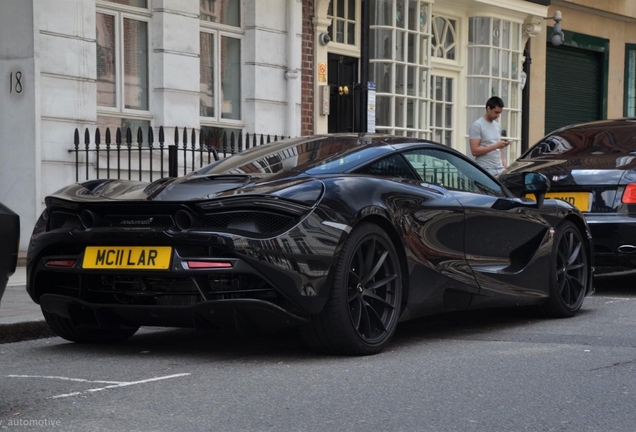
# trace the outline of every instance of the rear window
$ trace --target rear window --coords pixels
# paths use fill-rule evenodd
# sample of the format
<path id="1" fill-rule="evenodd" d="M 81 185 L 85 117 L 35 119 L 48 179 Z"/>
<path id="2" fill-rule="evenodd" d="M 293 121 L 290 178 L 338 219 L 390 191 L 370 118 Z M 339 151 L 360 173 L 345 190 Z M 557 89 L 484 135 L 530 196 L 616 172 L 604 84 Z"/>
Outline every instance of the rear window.
<path id="1" fill-rule="evenodd" d="M 629 154 L 636 151 L 636 122 L 617 123 L 606 123 L 560 130 L 544 138 L 528 151 L 523 158 L 560 159 L 575 157 Z"/>
<path id="2" fill-rule="evenodd" d="M 291 171 L 305 172 L 311 175 L 341 173 L 353 168 L 367 161 L 390 151 L 387 147 L 370 146 L 370 141 L 351 137 L 339 137 L 320 137 L 312 139 L 307 137 L 286 140 L 259 146 L 213 163 L 196 171 L 195 174 L 250 174 L 265 175 Z"/>

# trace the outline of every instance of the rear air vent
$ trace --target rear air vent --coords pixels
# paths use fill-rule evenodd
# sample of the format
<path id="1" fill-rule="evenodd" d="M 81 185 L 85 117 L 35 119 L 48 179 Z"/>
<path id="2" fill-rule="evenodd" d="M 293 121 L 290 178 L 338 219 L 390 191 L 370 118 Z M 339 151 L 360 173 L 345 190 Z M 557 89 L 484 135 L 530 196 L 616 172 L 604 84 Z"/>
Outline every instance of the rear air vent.
<path id="1" fill-rule="evenodd" d="M 53 230 L 60 229 L 69 230 L 80 227 L 81 223 L 79 215 L 70 213 L 56 211 L 51 214 L 50 219 L 50 229 Z"/>
<path id="2" fill-rule="evenodd" d="M 264 236 L 270 236 L 282 233 L 292 228 L 295 224 L 297 219 L 291 216 L 268 212 L 250 211 L 237 211 L 231 212 L 207 214 L 202 221 L 205 228 L 215 230 L 247 235 Z"/>

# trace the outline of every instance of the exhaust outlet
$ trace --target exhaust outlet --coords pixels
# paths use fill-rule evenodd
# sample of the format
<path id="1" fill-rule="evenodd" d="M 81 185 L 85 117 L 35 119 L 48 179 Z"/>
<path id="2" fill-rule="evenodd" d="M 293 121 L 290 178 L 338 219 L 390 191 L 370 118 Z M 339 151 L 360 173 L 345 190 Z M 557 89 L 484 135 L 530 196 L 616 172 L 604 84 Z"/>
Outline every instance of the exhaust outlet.
<path id="1" fill-rule="evenodd" d="M 622 245 L 618 247 L 618 252 L 623 253 L 635 253 L 636 251 L 636 245 Z"/>

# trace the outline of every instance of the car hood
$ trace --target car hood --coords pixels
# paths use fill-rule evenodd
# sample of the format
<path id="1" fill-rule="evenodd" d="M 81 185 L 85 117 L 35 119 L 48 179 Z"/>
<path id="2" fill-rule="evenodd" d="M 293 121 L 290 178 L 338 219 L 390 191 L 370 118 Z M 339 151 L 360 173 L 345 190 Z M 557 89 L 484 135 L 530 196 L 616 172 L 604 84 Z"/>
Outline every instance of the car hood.
<path id="1" fill-rule="evenodd" d="M 263 177 L 244 175 L 190 175 L 185 177 L 160 179 L 152 183 L 126 180 L 96 180 L 72 184 L 48 197 L 48 199 L 59 199 L 76 202 L 100 202 L 107 201 L 111 202 L 132 201 L 171 201 L 175 202 L 194 201 L 202 201 L 229 196 L 250 194 L 263 195 L 271 194 L 284 196 L 289 194 L 282 191 L 293 189 L 293 195 L 303 201 L 302 195 L 303 191 L 311 191 L 311 195 L 315 200 L 316 190 L 323 191 L 322 183 L 309 177 L 296 175 L 282 178 Z"/>

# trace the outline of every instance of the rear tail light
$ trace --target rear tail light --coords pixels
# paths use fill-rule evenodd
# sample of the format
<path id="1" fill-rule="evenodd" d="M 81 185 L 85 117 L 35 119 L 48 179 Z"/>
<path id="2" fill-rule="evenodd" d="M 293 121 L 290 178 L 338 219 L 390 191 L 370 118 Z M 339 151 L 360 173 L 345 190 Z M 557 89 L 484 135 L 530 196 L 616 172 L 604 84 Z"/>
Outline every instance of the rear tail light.
<path id="1" fill-rule="evenodd" d="M 230 262 L 216 261 L 187 261 L 187 265 L 189 269 L 204 269 L 225 268 L 232 268 L 232 264 Z"/>
<path id="2" fill-rule="evenodd" d="M 49 267 L 53 267 L 70 268 L 75 266 L 76 260 L 68 259 L 70 260 L 49 260 L 46 262 L 46 266 Z"/>
<path id="3" fill-rule="evenodd" d="M 636 204 L 636 184 L 628 184 L 625 189 L 622 196 L 622 202 L 628 204 Z"/>

